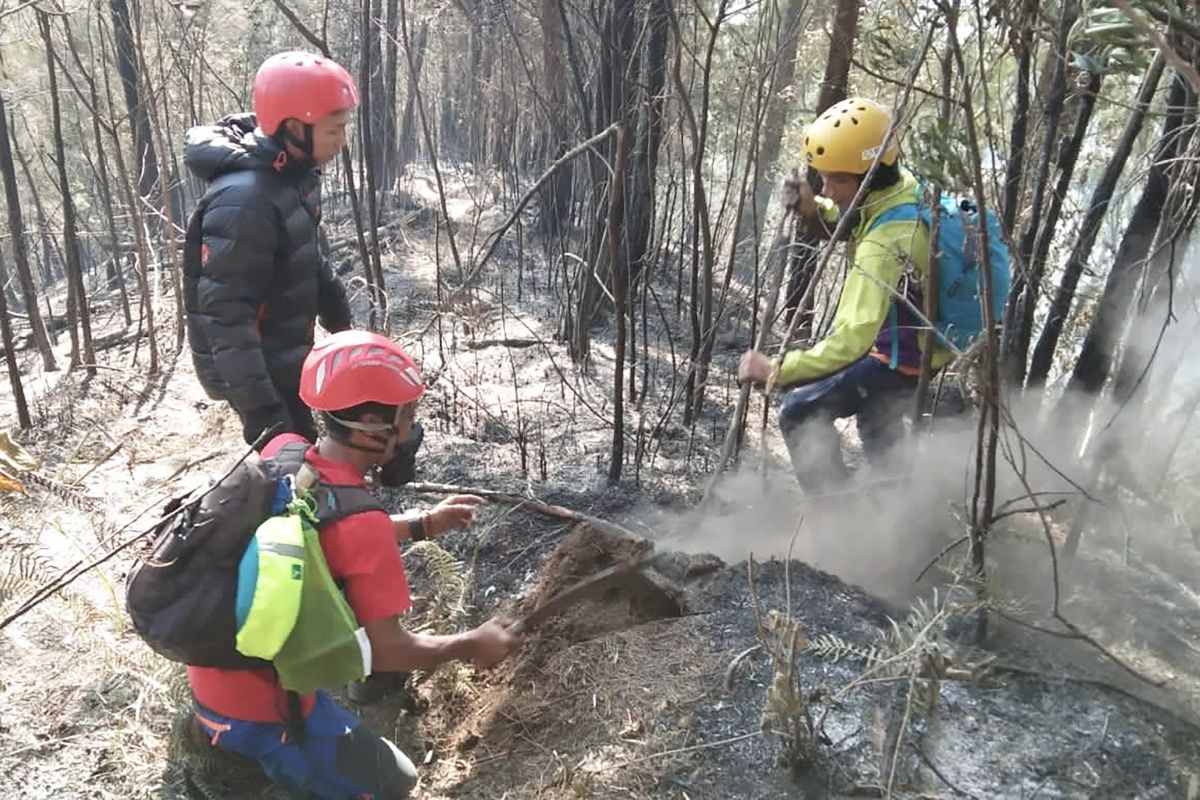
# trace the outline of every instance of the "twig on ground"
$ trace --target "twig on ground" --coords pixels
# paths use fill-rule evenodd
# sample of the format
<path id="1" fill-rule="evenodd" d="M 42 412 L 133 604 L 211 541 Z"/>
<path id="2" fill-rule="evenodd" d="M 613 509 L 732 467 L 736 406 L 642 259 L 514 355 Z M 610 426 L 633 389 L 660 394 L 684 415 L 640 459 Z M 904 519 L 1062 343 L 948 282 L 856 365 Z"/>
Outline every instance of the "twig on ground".
<path id="1" fill-rule="evenodd" d="M 614 769 L 624 767 L 662 757 L 675 755 L 723 746 L 756 737 L 761 736 L 762 732 L 758 730 L 716 741 L 668 750 L 644 756 L 614 765 Z"/>

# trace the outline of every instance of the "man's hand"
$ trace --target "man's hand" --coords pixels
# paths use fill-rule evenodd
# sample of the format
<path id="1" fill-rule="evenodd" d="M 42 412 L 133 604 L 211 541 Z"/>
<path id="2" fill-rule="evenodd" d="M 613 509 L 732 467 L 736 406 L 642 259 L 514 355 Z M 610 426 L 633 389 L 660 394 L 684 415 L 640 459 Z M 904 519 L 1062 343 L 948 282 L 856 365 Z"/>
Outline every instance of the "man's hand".
<path id="1" fill-rule="evenodd" d="M 774 361 L 767 356 L 755 350 L 749 350 L 744 353 L 739 361 L 738 372 L 738 382 L 750 382 L 758 384 L 765 384 L 774 370 Z"/>
<path id="2" fill-rule="evenodd" d="M 469 528 L 475 523 L 478 511 L 486 502 L 483 498 L 473 495 L 452 495 L 439 503 L 426 517 L 425 524 L 427 534 L 431 536 L 437 536 L 459 528 Z"/>
<path id="3" fill-rule="evenodd" d="M 793 171 L 792 175 L 784 180 L 782 188 L 782 198 L 785 208 L 792 210 L 805 218 L 814 215 L 817 210 L 814 194 L 810 185 L 797 171 Z"/>
<path id="4" fill-rule="evenodd" d="M 522 638 L 514 633 L 506 626 L 505 621 L 499 618 L 493 618 L 470 632 L 472 647 L 471 661 L 479 668 L 484 669 L 492 667 L 499 663 L 523 644 Z"/>

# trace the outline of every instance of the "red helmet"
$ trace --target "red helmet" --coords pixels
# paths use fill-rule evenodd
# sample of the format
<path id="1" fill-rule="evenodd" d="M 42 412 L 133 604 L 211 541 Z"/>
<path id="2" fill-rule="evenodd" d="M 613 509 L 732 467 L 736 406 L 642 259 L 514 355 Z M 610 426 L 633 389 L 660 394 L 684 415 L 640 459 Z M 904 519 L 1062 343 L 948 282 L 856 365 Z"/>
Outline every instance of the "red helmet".
<path id="1" fill-rule="evenodd" d="M 311 409 L 318 411 L 337 411 L 368 402 L 374 402 L 391 406 L 401 406 L 415 401 L 421 397 L 425 387 L 416 363 L 404 350 L 386 337 L 367 331 L 347 330 L 329 336 L 315 345 L 306 358 L 301 372 L 300 397 Z"/>
<path id="2" fill-rule="evenodd" d="M 293 118 L 310 125 L 332 113 L 356 107 L 359 102 L 358 89 L 351 75 L 337 63 L 318 55 L 301 51 L 291 51 L 270 56 L 259 68 L 253 84 L 253 102 L 259 128 L 268 136 L 275 135 L 284 120 Z"/>

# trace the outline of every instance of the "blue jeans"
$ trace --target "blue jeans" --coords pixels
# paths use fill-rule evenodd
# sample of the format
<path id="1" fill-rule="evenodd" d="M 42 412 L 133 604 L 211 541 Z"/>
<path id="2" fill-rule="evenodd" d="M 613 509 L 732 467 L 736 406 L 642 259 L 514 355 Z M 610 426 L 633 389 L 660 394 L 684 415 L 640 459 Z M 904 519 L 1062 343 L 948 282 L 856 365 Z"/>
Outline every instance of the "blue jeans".
<path id="1" fill-rule="evenodd" d="M 876 459 L 903 436 L 902 422 L 907 403 L 911 403 L 918 379 L 890 369 L 887 364 L 870 357 L 865 357 L 837 374 L 787 391 L 780 403 L 779 419 L 798 479 L 805 490 L 822 490 L 846 478 L 847 472 L 841 453 L 839 435 L 833 424 L 835 419 L 855 416 L 865 455 L 870 459 Z"/>
<path id="2" fill-rule="evenodd" d="M 318 692 L 315 705 L 306 720 L 304 743 L 289 741 L 285 725 L 275 723 L 251 722 L 225 717 L 196 703 L 195 717 L 214 746 L 256 760 L 269 778 L 278 785 L 304 798 L 316 797 L 328 800 L 388 800 L 407 797 L 417 782 L 415 767 L 399 749 L 373 732 L 352 714 L 339 706 L 325 692 Z"/>

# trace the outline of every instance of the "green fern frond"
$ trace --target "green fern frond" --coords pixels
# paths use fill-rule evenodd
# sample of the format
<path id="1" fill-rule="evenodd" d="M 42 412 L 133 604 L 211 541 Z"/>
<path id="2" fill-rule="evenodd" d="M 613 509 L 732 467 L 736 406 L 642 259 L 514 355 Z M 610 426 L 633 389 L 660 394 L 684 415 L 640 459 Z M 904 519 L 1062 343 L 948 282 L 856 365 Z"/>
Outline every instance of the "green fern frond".
<path id="1" fill-rule="evenodd" d="M 879 647 L 860 645 L 846 641 L 835 634 L 825 633 L 810 640 L 807 649 L 822 658 L 834 663 L 843 660 L 859 660 L 869 665 L 881 662 L 886 657 Z"/>

